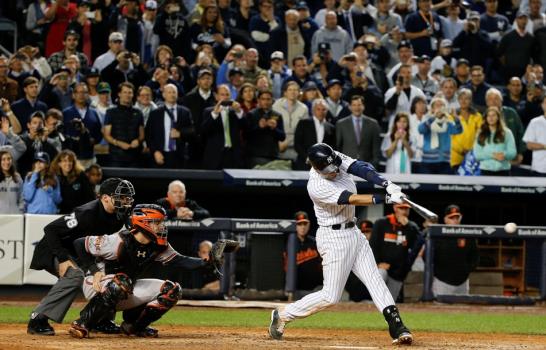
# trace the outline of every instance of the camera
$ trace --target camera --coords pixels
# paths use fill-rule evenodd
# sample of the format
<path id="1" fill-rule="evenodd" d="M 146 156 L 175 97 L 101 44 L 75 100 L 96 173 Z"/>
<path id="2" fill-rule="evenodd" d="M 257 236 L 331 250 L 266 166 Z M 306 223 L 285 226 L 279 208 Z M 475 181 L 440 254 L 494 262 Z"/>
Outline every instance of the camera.
<path id="1" fill-rule="evenodd" d="M 234 101 L 232 100 L 224 100 L 226 101 L 222 101 L 220 104 L 221 106 L 225 106 L 228 107 L 232 105 Z"/>
<path id="2" fill-rule="evenodd" d="M 400 75 L 398 75 L 397 80 L 399 84 L 403 85 L 404 81 L 404 78 Z"/>
<path id="3" fill-rule="evenodd" d="M 62 121 L 58 121 L 55 126 L 55 132 L 58 133 L 64 133 L 64 123 Z"/>
<path id="4" fill-rule="evenodd" d="M 76 131 L 81 132 L 83 130 L 84 126 L 82 121 L 78 119 L 72 119 L 70 122 L 72 126 Z"/>
<path id="5" fill-rule="evenodd" d="M 42 126 L 40 126 L 40 127 L 36 129 L 36 134 L 39 136 L 43 136 L 45 132 L 45 128 Z"/>
<path id="6" fill-rule="evenodd" d="M 127 59 L 131 59 L 132 58 L 132 54 L 130 52 L 126 52 L 123 57 Z"/>
<path id="7" fill-rule="evenodd" d="M 236 58 L 242 58 L 243 56 L 243 52 L 238 50 L 233 52 L 233 57 Z"/>

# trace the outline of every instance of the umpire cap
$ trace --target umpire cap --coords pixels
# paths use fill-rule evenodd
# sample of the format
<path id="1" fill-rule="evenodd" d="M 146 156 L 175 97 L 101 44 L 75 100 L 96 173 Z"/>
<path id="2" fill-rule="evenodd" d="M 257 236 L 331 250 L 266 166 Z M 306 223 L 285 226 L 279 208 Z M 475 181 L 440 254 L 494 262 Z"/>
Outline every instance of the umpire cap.
<path id="1" fill-rule="evenodd" d="M 317 143 L 309 148 L 308 153 L 308 163 L 320 173 L 323 174 L 329 174 L 338 171 L 342 161 L 341 157 L 328 145 L 324 143 Z"/>

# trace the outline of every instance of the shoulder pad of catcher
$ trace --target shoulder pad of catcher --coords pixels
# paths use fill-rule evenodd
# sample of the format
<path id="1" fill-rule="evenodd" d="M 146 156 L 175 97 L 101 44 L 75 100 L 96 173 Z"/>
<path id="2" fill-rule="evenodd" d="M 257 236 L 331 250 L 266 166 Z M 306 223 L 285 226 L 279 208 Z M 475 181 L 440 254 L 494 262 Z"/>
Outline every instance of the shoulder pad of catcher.
<path id="1" fill-rule="evenodd" d="M 215 259 L 221 259 L 224 253 L 230 253 L 236 251 L 239 247 L 239 243 L 238 241 L 223 239 L 221 239 L 214 243 L 211 253 Z"/>

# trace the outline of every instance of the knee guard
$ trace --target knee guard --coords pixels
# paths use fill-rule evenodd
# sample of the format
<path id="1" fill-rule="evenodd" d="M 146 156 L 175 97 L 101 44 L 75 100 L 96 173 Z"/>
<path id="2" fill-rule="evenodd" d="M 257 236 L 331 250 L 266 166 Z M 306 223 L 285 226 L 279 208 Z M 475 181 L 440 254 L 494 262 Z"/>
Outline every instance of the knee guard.
<path id="1" fill-rule="evenodd" d="M 153 322 L 159 319 L 171 308 L 178 302 L 182 295 L 181 286 L 177 283 L 166 280 L 160 289 L 160 293 L 155 300 L 151 301 L 143 307 L 142 306 L 129 310 L 124 311 L 123 315 L 125 321 L 131 323 L 136 331 L 142 331 Z"/>

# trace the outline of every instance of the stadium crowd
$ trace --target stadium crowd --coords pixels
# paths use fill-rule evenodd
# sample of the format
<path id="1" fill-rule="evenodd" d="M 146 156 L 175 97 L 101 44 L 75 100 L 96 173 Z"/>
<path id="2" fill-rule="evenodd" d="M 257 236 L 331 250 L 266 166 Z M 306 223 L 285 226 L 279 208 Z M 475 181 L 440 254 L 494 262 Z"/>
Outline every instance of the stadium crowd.
<path id="1" fill-rule="evenodd" d="M 63 201 L 65 191 L 77 192 L 83 203 L 93 195 L 93 186 L 82 173 L 87 168 L 91 172 L 103 166 L 206 169 L 245 168 L 306 170 L 306 149 L 316 142 L 325 142 L 349 156 L 370 162 L 388 173 L 411 173 L 481 175 L 522 175 L 546 175 L 546 103 L 543 71 L 546 64 L 546 6 L 539 0 L 505 1 L 497 0 L 343 0 L 339 1 L 205 0 L 22 0 L 1 2 L 0 15 L 17 21 L 20 47 L 12 54 L 0 56 L 0 144 L 2 152 L 1 191 L 10 194 L 12 209 L 38 213 L 69 212 L 76 204 Z M 14 194 L 21 193 L 24 203 Z"/>

